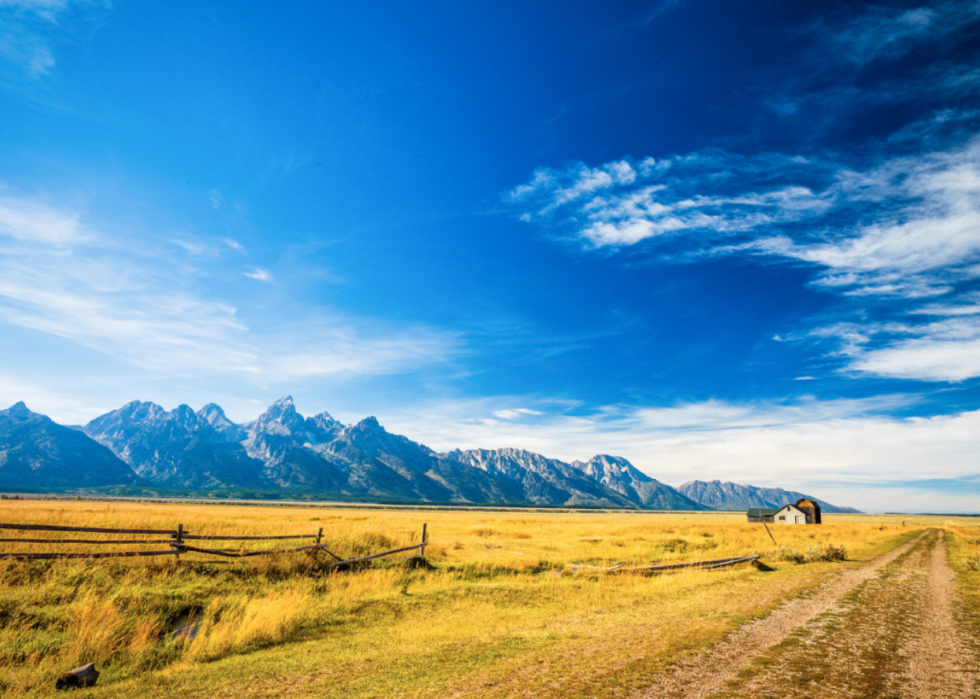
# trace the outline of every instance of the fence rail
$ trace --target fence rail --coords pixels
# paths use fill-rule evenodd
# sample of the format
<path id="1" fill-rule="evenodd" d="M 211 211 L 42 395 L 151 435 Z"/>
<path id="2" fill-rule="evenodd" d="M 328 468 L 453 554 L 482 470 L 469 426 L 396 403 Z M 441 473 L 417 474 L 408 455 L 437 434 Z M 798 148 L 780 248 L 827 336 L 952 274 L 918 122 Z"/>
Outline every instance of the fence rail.
<path id="1" fill-rule="evenodd" d="M 104 540 L 74 539 L 0 538 L 0 543 L 67 544 L 108 545 L 167 545 L 170 549 L 143 551 L 104 551 L 77 553 L 71 552 L 36 553 L 28 552 L 0 553 L 0 560 L 96 559 L 121 557 L 175 556 L 192 553 L 229 558 L 241 558 L 300 552 L 323 551 L 335 559 L 330 565 L 334 567 L 347 566 L 415 550 L 423 557 L 427 543 L 427 526 L 423 523 L 420 543 L 405 547 L 373 554 L 345 559 L 331 552 L 322 542 L 323 528 L 313 535 L 251 536 L 189 535 L 181 523 L 174 530 L 124 529 L 0 523 L 0 530 L 126 534 L 169 535 L 168 539 L 161 540 L 145 539 L 108 539 Z M 306 546 L 247 551 L 239 549 L 216 549 L 190 545 L 185 541 L 273 541 L 298 539 L 314 540 L 314 544 Z"/>
<path id="2" fill-rule="evenodd" d="M 322 545 L 315 544 L 308 546 L 302 547 L 252 551 L 242 551 L 235 549 L 211 549 L 185 545 L 181 547 L 183 551 L 235 558 L 240 558 L 276 554 L 306 551 L 322 548 Z M 417 548 L 417 545 L 411 548 Z"/>
<path id="3" fill-rule="evenodd" d="M 567 566 L 576 573 L 584 570 L 592 570 L 606 572 L 648 572 L 652 573 L 665 572 L 688 568 L 696 568 L 711 569 L 736 565 L 742 563 L 754 562 L 759 559 L 760 555 L 752 555 L 742 557 L 704 561 L 696 561 L 672 564 L 666 564 L 650 566 L 626 567 L 621 564 L 609 567 L 594 566 L 575 564 Z"/>
<path id="4" fill-rule="evenodd" d="M 108 552 L 82 553 L 13 553 L 0 555 L 0 560 L 41 560 L 64 559 L 97 559 L 119 557 L 138 557 L 180 555 L 178 550 L 161 550 L 159 551 Z"/>
<path id="5" fill-rule="evenodd" d="M 77 539 L 36 539 L 14 538 L 0 538 L 0 543 L 31 543 L 50 544 L 54 543 L 61 544 L 93 544 L 97 545 L 106 544 L 135 544 L 154 545 L 169 544 L 173 541 L 172 539 L 162 540 L 99 540 Z"/>
<path id="6" fill-rule="evenodd" d="M 94 533 L 131 534 L 153 534 L 168 535 L 175 536 L 178 530 L 126 529 L 96 528 L 92 527 L 78 527 L 47 525 L 19 524 L 0 523 L 0 529 L 5 529 L 29 531 L 68 531 Z"/>
<path id="7" fill-rule="evenodd" d="M 183 538 L 187 539 L 215 541 L 270 541 L 282 539 L 315 539 L 317 534 L 293 534 L 289 536 L 192 536 L 189 534 L 184 534 Z"/>

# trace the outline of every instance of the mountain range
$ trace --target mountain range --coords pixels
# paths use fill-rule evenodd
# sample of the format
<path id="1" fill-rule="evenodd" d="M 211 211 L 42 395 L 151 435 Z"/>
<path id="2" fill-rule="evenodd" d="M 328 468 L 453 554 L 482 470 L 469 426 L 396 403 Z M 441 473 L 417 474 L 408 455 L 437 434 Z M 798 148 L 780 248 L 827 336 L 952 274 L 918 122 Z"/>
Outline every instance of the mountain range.
<path id="1" fill-rule="evenodd" d="M 243 424 L 232 423 L 220 406 L 211 403 L 196 411 L 184 404 L 169 412 L 155 403 L 135 401 L 75 428 L 58 425 L 45 416 L 33 413 L 22 402 L 0 412 L 0 490 L 57 490 L 115 485 L 144 485 L 175 490 L 209 491 L 246 488 L 329 494 L 333 497 L 428 502 L 597 507 L 669 510 L 737 510 L 752 506 L 780 506 L 803 495 L 787 491 L 726 483 L 694 481 L 676 489 L 642 473 L 624 458 L 604 455 L 570 463 L 518 449 L 456 450 L 440 453 L 400 435 L 387 432 L 373 416 L 346 426 L 324 412 L 312 417 L 300 416 L 289 396 L 274 403 L 254 421 Z M 825 512 L 854 511 L 820 502 Z"/>
<path id="2" fill-rule="evenodd" d="M 709 482 L 696 480 L 681 485 L 677 490 L 686 496 L 712 509 L 726 511 L 743 511 L 751 507 L 770 508 L 780 508 L 787 503 L 794 502 L 802 498 L 807 498 L 817 501 L 823 512 L 836 513 L 859 513 L 855 508 L 835 506 L 813 497 L 794 491 L 788 491 L 781 488 L 771 488 L 743 485 L 715 480 Z"/>
<path id="3" fill-rule="evenodd" d="M 35 489 L 39 487 L 55 489 L 137 483 L 139 479 L 130 467 L 122 461 L 108 448 L 94 441 L 85 435 L 53 422 L 50 418 L 31 412 L 22 401 L 0 412 L 0 485 L 4 490 Z"/>

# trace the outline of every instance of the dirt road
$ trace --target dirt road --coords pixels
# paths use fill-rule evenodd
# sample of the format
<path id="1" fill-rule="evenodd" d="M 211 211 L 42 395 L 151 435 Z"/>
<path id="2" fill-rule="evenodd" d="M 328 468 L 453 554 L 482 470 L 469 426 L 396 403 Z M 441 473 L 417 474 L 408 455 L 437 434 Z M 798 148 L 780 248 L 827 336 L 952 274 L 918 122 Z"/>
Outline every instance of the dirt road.
<path id="1" fill-rule="evenodd" d="M 771 697 L 784 696 L 861 697 L 906 697 L 918 699 L 980 697 L 980 643 L 958 626 L 955 579 L 946 559 L 944 532 L 934 530 L 876 560 L 848 572 L 821 588 L 813 597 L 788 602 L 773 613 L 734 634 L 707 653 L 684 664 L 636 696 L 644 698 Z"/>

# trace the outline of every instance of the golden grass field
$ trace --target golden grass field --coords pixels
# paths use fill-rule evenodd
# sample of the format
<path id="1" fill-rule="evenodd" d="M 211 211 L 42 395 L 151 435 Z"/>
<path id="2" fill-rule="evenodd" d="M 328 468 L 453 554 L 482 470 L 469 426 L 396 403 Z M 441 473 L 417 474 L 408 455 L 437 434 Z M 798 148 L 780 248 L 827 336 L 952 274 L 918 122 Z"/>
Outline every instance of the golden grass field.
<path id="1" fill-rule="evenodd" d="M 375 509 L 343 507 L 0 500 L 0 522 L 102 527 L 172 529 L 180 522 L 192 534 L 285 535 L 324 532 L 324 544 L 343 557 L 417 543 L 423 521 L 428 524 L 432 570 L 408 570 L 396 556 L 356 572 L 329 572 L 304 553 L 219 562 L 191 553 L 178 562 L 170 558 L 0 562 L 0 695 L 41 696 L 52 694 L 58 674 L 92 661 L 103 674 L 86 696 L 427 697 L 454 695 L 516 697 L 619 696 L 645 684 L 677 658 L 710 645 L 737 626 L 768 612 L 784 598 L 804 594 L 831 573 L 888 551 L 928 527 L 945 527 L 956 536 L 951 552 L 980 601 L 969 557 L 980 523 L 968 518 L 826 515 L 823 526 L 770 526 L 780 546 L 774 547 L 761 525 L 745 523 L 744 514 L 502 510 Z M 600 572 L 570 573 L 566 564 L 640 564 L 722 558 L 759 553 L 765 565 L 657 576 Z M 0 552 L 74 550 L 68 545 L 0 544 Z M 193 642 L 172 633 L 190 614 L 201 619 Z M 828 546 L 847 549 L 847 562 L 819 560 Z M 31 533 L 30 538 L 64 538 L 64 534 Z"/>

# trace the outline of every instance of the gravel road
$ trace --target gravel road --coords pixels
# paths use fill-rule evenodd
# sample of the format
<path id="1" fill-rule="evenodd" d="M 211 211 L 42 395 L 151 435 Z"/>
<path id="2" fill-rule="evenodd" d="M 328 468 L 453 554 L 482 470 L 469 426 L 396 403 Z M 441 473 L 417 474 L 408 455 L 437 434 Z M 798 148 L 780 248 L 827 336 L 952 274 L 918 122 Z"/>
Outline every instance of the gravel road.
<path id="1" fill-rule="evenodd" d="M 788 601 L 770 615 L 737 631 L 708 652 L 683 663 L 652 685 L 634 695 L 637 699 L 766 696 L 881 697 L 973 697 L 977 695 L 978 643 L 958 626 L 955 578 L 947 563 L 943 532 L 934 530 L 861 567 L 846 572 L 827 583 L 809 598 Z"/>

